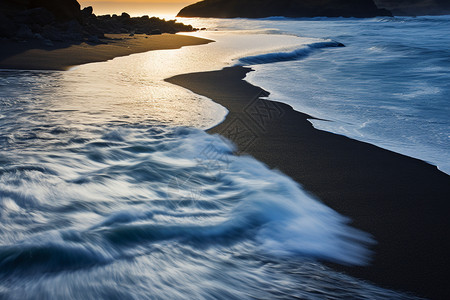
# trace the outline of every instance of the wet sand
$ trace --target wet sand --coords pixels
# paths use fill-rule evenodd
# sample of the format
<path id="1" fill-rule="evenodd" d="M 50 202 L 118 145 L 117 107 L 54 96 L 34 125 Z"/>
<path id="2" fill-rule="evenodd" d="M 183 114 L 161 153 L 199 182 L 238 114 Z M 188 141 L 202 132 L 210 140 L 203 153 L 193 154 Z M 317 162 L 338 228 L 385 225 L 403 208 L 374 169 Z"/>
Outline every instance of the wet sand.
<path id="1" fill-rule="evenodd" d="M 51 46 L 45 46 L 43 42 L 35 40 L 23 42 L 16 42 L 8 40 L 1 40 L 0 55 L 0 69 L 48 70 L 66 70 L 73 66 L 94 62 L 106 61 L 116 57 L 155 50 L 172 49 L 176 49 L 187 46 L 206 44 L 213 41 L 184 35 L 173 34 L 153 35 L 146 35 L 142 34 L 133 36 L 126 34 L 107 34 L 103 44 L 95 44 L 83 43 L 72 45 L 65 43 L 55 43 Z"/>
<path id="2" fill-rule="evenodd" d="M 433 166 L 421 161 L 342 136 L 314 129 L 308 119 L 312 117 L 295 111 L 288 105 L 258 98 L 269 94 L 260 88 L 247 83 L 243 79 L 250 69 L 241 67 L 231 67 L 219 71 L 189 74 L 172 77 L 167 81 L 184 87 L 198 94 L 203 95 L 226 107 L 230 112 L 225 121 L 208 132 L 215 134 L 220 134 L 236 143 L 240 153 L 250 154 L 270 167 L 280 170 L 295 180 L 319 200 L 352 220 L 352 225 L 373 235 L 377 243 L 372 249 L 374 253 L 370 266 L 359 267 L 331 265 L 335 269 L 374 283 L 380 286 L 434 299 L 450 299 L 450 288 L 448 281 L 450 274 L 450 177 Z"/>

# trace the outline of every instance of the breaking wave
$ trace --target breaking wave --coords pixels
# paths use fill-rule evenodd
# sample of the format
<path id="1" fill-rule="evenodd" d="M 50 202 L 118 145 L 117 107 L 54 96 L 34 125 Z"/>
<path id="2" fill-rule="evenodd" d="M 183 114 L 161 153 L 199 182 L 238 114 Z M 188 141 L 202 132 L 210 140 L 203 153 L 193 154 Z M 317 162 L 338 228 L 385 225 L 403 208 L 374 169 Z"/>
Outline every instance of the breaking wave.
<path id="1" fill-rule="evenodd" d="M 250 65 L 267 64 L 279 62 L 290 61 L 302 59 L 308 56 L 319 49 L 335 47 L 345 47 L 343 44 L 335 41 L 323 41 L 325 42 L 320 42 L 309 44 L 295 50 L 286 52 L 281 52 L 261 54 L 262 55 L 249 56 L 239 59 L 238 65 Z"/>
<path id="2" fill-rule="evenodd" d="M 282 256 L 296 254 L 307 258 L 320 259 L 346 264 L 367 264 L 369 252 L 365 246 L 372 242 L 369 236 L 348 226 L 348 220 L 305 193 L 299 185 L 283 174 L 271 170 L 251 157 L 238 157 L 233 155 L 233 146 L 218 136 L 211 136 L 199 130 L 186 128 L 149 130 L 129 127 L 103 131 L 101 135 L 75 143 L 67 141 L 66 147 L 40 152 L 21 151 L 13 160 L 21 166 L 2 166 L 0 173 L 1 208 L 4 213 L 1 233 L 4 241 L 0 247 L 0 274 L 30 270 L 53 271 L 99 265 L 136 255 L 135 248 L 154 243 L 171 242 L 205 245 L 212 245 L 224 243 L 238 244 L 247 239 L 254 242 L 255 251 Z M 25 214 L 33 212 L 26 220 L 30 229 L 26 236 L 12 244 L 7 242 L 7 235 L 22 226 Z M 39 229 L 40 219 L 58 220 L 64 224 L 61 229 L 51 228 Z M 82 221 L 77 217 L 86 214 Z M 26 161 L 38 159 L 32 164 Z"/>

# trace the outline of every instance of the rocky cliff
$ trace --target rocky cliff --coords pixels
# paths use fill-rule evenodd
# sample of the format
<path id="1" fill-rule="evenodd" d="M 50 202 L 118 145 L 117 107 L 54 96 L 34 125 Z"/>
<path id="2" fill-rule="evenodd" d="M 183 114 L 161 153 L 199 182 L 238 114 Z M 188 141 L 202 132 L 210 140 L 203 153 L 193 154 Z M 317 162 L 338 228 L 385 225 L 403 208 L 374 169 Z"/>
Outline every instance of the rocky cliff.
<path id="1" fill-rule="evenodd" d="M 179 12 L 178 16 L 183 17 L 205 17 L 228 18 L 240 17 L 251 18 L 261 18 L 274 16 L 297 17 L 315 17 L 319 16 L 334 17 L 359 17 L 361 18 L 379 16 L 391 16 L 390 12 L 384 9 L 380 9 L 374 4 L 373 0 L 205 0 L 185 7 Z"/>

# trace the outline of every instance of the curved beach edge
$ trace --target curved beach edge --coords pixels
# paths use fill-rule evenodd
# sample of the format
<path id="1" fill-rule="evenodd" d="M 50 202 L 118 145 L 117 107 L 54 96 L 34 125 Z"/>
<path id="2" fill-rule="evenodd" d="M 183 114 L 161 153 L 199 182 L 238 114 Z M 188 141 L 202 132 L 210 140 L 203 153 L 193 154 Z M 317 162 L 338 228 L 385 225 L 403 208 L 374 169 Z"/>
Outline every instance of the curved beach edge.
<path id="1" fill-rule="evenodd" d="M 17 42 L 6 40 L 2 42 L 2 47 L 0 47 L 0 69 L 43 70 L 69 70 L 71 67 L 89 63 L 107 61 L 117 57 L 126 56 L 137 53 L 141 53 L 156 50 L 161 50 L 178 49 L 185 46 L 191 46 L 207 44 L 214 41 L 186 35 L 176 34 L 149 35 L 141 34 L 136 34 L 132 36 L 125 34 L 107 34 L 105 40 L 100 44 L 90 44 L 85 42 L 78 44 L 56 43 L 52 46 L 44 46 L 37 41 Z"/>
<path id="2" fill-rule="evenodd" d="M 353 226 L 373 235 L 378 243 L 373 249 L 376 254 L 371 265 L 363 267 L 350 267 L 334 265 L 335 269 L 375 283 L 384 287 L 412 293 L 433 299 L 449 299 L 450 291 L 445 279 L 450 277 L 450 270 L 447 255 L 450 251 L 450 242 L 447 238 L 450 232 L 450 204 L 448 200 L 450 193 L 450 177 L 433 166 L 425 162 L 342 136 L 315 129 L 308 120 L 312 117 L 296 111 L 288 105 L 278 102 L 261 99 L 269 94 L 265 91 L 244 81 L 245 75 L 252 70 L 238 65 L 217 71 L 179 75 L 165 80 L 209 98 L 227 108 L 229 112 L 224 122 L 209 130 L 210 134 L 219 134 L 234 142 L 238 147 L 240 153 L 250 154 L 270 167 L 281 170 L 330 207 L 353 220 Z"/>

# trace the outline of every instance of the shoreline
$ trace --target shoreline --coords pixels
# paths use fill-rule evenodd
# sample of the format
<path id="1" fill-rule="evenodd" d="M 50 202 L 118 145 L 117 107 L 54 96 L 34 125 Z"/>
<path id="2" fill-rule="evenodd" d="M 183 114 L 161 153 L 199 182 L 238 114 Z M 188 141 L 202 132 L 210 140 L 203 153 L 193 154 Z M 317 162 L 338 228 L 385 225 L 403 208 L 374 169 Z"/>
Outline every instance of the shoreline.
<path id="1" fill-rule="evenodd" d="M 450 276 L 449 263 L 446 257 L 450 250 L 450 242 L 446 238 L 450 232 L 450 204 L 446 201 L 450 192 L 450 177 L 428 163 L 343 136 L 315 129 L 308 119 L 316 118 L 294 110 L 288 104 L 258 98 L 269 93 L 245 81 L 245 75 L 252 70 L 244 67 L 230 67 L 217 71 L 178 75 L 165 80 L 204 96 L 225 107 L 230 112 L 221 123 L 207 130 L 210 134 L 220 134 L 237 144 L 240 153 L 250 154 L 270 167 L 278 169 L 302 185 L 304 189 L 341 214 L 348 217 L 353 221 L 351 225 L 373 235 L 378 244 L 373 247 L 374 252 L 373 265 L 366 267 L 349 267 L 330 264 L 333 268 L 384 287 L 439 299 L 450 299 L 450 288 L 447 288 L 446 279 Z M 105 61 L 118 57 L 155 50 L 177 49 L 186 46 L 207 44 L 214 41 L 190 36 L 169 34 L 157 35 L 139 35 L 117 34 L 108 36 L 108 43 L 71 45 L 59 43 L 47 48 L 38 42 L 21 43 L 6 41 L 0 51 L 0 69 L 51 70 L 67 70 L 76 65 Z"/>
<path id="2" fill-rule="evenodd" d="M 78 65 L 97 62 L 107 61 L 117 57 L 127 56 L 133 54 L 156 50 L 162 50 L 177 49 L 187 46 L 191 46 L 207 44 L 214 41 L 186 35 L 174 34 L 151 35 L 139 34 L 132 36 L 128 34 L 108 34 L 101 44 L 90 44 L 85 42 L 78 44 L 71 44 L 60 42 L 50 46 L 43 45 L 42 41 L 32 40 L 25 42 L 15 42 L 8 40 L 4 40 L 0 49 L 0 69 L 39 70 L 57 70 L 64 71 Z"/>
<path id="3" fill-rule="evenodd" d="M 333 268 L 384 287 L 437 299 L 450 298 L 450 289 L 446 283 L 450 271 L 447 256 L 450 251 L 450 242 L 447 238 L 450 232 L 450 203 L 446 200 L 450 194 L 450 177 L 426 162 L 339 135 L 315 129 L 308 120 L 315 118 L 294 110 L 288 105 L 278 102 L 260 99 L 261 96 L 268 96 L 267 92 L 243 80 L 250 69 L 242 67 L 230 67 L 217 71 L 179 75 L 165 80 L 171 83 L 181 86 L 223 105 L 229 112 L 224 122 L 207 131 L 212 134 L 220 134 L 236 144 L 240 153 L 250 154 L 270 167 L 278 169 L 302 185 L 304 189 L 341 214 L 350 218 L 352 226 L 372 234 L 377 243 L 372 249 L 374 253 L 371 266 L 353 267 L 331 264 Z"/>

